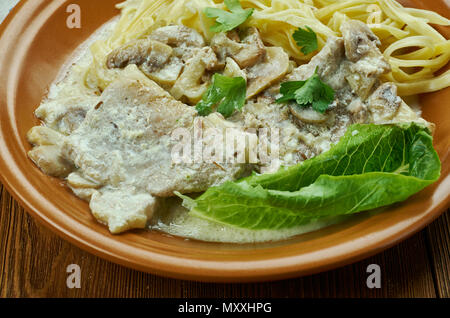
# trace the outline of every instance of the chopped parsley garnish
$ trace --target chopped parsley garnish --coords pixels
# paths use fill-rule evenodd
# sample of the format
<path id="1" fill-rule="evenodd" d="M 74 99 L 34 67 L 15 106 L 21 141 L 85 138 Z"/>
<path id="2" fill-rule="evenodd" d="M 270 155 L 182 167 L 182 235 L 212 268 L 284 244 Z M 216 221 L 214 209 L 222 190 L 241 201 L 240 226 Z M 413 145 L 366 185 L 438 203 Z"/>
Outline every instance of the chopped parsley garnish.
<path id="1" fill-rule="evenodd" d="M 204 12 L 208 18 L 216 18 L 216 23 L 211 27 L 211 31 L 218 33 L 222 32 L 226 32 L 230 31 L 234 29 L 245 22 L 253 13 L 255 9 L 243 9 L 241 5 L 239 0 L 225 0 L 224 2 L 226 6 L 231 12 L 230 12 L 216 8 L 206 8 Z"/>
<path id="2" fill-rule="evenodd" d="M 197 104 L 196 109 L 201 116 L 206 116 L 214 111 L 213 107 L 217 106 L 216 111 L 222 114 L 226 118 L 231 116 L 236 110 L 240 110 L 244 106 L 246 98 L 246 91 L 247 85 L 245 79 L 241 77 L 235 77 L 233 78 L 224 76 L 216 73 L 213 77 L 212 83 L 203 96 L 201 101 Z"/>
<path id="3" fill-rule="evenodd" d="M 317 69 L 312 77 L 305 81 L 297 81 L 285 82 L 281 84 L 280 92 L 283 96 L 277 100 L 277 103 L 283 103 L 291 101 L 295 101 L 300 106 L 305 108 L 312 107 L 316 112 L 323 113 L 327 110 L 334 99 L 335 93 L 333 89 L 328 85 L 321 81 L 320 77 L 317 75 Z"/>
<path id="4" fill-rule="evenodd" d="M 301 52 L 305 55 L 307 55 L 317 50 L 318 48 L 318 41 L 316 33 L 309 27 L 307 26 L 306 25 L 305 29 L 299 28 L 294 32 L 293 37 L 297 44 L 301 49 Z"/>

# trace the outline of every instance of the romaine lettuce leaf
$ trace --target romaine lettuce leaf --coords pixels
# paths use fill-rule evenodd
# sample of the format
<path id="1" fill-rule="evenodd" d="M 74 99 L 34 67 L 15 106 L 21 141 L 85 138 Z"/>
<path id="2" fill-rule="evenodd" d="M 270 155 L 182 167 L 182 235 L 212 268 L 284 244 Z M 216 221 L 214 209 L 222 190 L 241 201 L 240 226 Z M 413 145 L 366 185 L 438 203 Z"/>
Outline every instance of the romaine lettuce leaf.
<path id="1" fill-rule="evenodd" d="M 403 201 L 439 179 L 441 166 L 438 156 L 432 145 L 432 138 L 427 128 L 412 123 L 405 125 L 354 125 L 349 128 L 345 136 L 329 151 L 291 168 L 281 168 L 276 174 L 256 175 L 234 182 L 228 182 L 220 186 L 209 189 L 195 200 L 183 195 L 185 206 L 189 208 L 192 215 L 227 225 L 256 230 L 267 229 L 283 229 L 302 225 L 321 218 L 351 214 L 384 206 Z"/>

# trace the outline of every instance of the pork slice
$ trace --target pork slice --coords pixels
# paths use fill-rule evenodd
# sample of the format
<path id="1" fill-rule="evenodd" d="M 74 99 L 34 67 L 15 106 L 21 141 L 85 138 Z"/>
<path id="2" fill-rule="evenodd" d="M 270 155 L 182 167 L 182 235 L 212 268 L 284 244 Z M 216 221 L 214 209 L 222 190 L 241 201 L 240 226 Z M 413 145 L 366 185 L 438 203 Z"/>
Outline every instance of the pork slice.
<path id="1" fill-rule="evenodd" d="M 390 71 L 390 67 L 379 48 L 380 42 L 374 33 L 365 25 L 358 21 L 348 20 L 341 27 L 342 37 L 330 37 L 321 51 L 308 63 L 298 67 L 285 77 L 285 81 L 305 81 L 312 77 L 316 72 L 322 81 L 331 86 L 335 92 L 335 97 L 328 110 L 322 114 L 315 111 L 311 108 L 301 108 L 294 102 L 284 105 L 274 104 L 275 98 L 280 97 L 278 84 L 275 89 L 267 89 L 264 101 L 254 104 L 248 103 L 242 112 L 248 118 L 253 120 L 249 123 L 257 122 L 260 127 L 282 127 L 281 137 L 287 135 L 292 137 L 281 146 L 280 153 L 286 152 L 293 155 L 282 157 L 281 165 L 288 166 L 326 151 L 344 135 L 349 125 L 356 123 L 373 123 L 380 124 L 407 121 L 425 122 L 419 120 L 397 94 L 396 86 L 392 83 L 382 83 L 380 77 Z M 277 109 L 285 115 L 283 120 L 277 113 Z M 261 108 L 267 110 L 263 121 Z M 255 105 L 260 105 L 257 111 L 253 111 Z"/>
<path id="2" fill-rule="evenodd" d="M 311 60 L 308 64 L 304 64 L 293 70 L 293 72 L 287 76 L 287 81 L 300 81 L 309 79 L 316 71 L 322 79 L 327 81 L 335 90 L 345 85 L 345 78 L 339 75 L 341 64 L 345 58 L 344 40 L 342 38 L 330 37 L 321 51 L 315 56 Z"/>
<path id="3" fill-rule="evenodd" d="M 93 214 L 101 221 L 110 225 L 110 230 L 116 233 L 137 227 L 142 228 L 144 214 L 148 219 L 152 215 L 155 203 L 151 196 L 165 197 L 174 195 L 175 190 L 182 193 L 199 192 L 217 184 L 237 179 L 245 170 L 246 164 L 217 164 L 204 162 L 194 163 L 175 163 L 172 155 L 173 147 L 180 142 L 173 139 L 171 135 L 177 128 L 184 128 L 191 131 L 195 125 L 202 125 L 202 120 L 198 120 L 196 110 L 176 100 L 155 83 L 144 76 L 133 64 L 126 69 L 123 76 L 106 88 L 97 107 L 88 112 L 85 120 L 77 130 L 65 140 L 63 147 L 63 156 L 76 166 L 78 175 L 101 187 L 90 191 L 88 197 Z M 123 198 L 129 205 L 121 203 L 120 208 L 113 204 L 106 205 L 101 202 L 111 202 L 103 196 Z M 120 214 L 120 209 L 127 209 L 126 213 Z M 147 205 L 137 204 L 138 201 L 148 203 Z M 121 215 L 124 219 L 118 220 Z"/>
<path id="4" fill-rule="evenodd" d="M 341 90 L 350 87 L 354 93 L 364 100 L 368 97 L 379 84 L 379 77 L 387 73 L 391 70 L 390 66 L 379 49 L 380 41 L 376 36 L 364 23 L 354 20 L 349 20 L 341 25 L 342 38 L 330 37 L 322 50 L 307 64 L 301 66 L 294 70 L 287 78 L 289 80 L 305 80 L 311 77 L 316 70 L 321 79 L 331 86 L 334 90 Z"/>

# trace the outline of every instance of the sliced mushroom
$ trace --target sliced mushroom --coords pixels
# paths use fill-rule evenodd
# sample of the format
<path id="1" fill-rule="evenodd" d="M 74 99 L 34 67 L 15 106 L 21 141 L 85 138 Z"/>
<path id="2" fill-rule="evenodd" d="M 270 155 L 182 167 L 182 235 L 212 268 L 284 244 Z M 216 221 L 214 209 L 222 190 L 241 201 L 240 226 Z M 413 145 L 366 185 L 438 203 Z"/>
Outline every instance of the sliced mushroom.
<path id="1" fill-rule="evenodd" d="M 248 70 L 247 79 L 248 77 L 247 99 L 253 97 L 283 78 L 287 73 L 290 66 L 288 54 L 281 48 L 277 47 L 266 47 L 267 52 L 265 59 L 262 63 L 257 64 Z"/>
<path id="2" fill-rule="evenodd" d="M 226 57 L 231 57 L 237 62 L 241 69 L 245 69 L 254 65 L 264 57 L 266 50 L 259 33 L 257 29 L 252 27 L 247 30 L 247 32 L 242 41 L 236 41 L 240 38 L 235 36 L 235 33 L 229 33 L 228 35 L 224 33 L 220 33 L 213 37 L 211 41 L 211 46 L 218 56 L 220 61 L 225 61 Z"/>
<path id="3" fill-rule="evenodd" d="M 173 47 L 185 46 L 192 47 L 201 48 L 205 46 L 205 42 L 202 36 L 195 30 L 184 26 L 174 25 L 170 25 L 168 26 L 162 27 L 155 30 L 149 37 L 150 39 L 158 41 L 164 43 Z"/>
<path id="4" fill-rule="evenodd" d="M 223 75 L 225 76 L 232 77 L 241 77 L 247 80 L 247 75 L 232 58 L 227 58 L 226 60 L 226 64 Z"/>
<path id="5" fill-rule="evenodd" d="M 107 68 L 123 68 L 130 64 L 135 64 L 151 79 L 164 86 L 173 86 L 180 75 L 186 61 L 192 58 L 195 51 L 205 46 L 205 42 L 202 36 L 195 30 L 182 26 L 171 25 L 163 27 L 157 29 L 145 39 L 135 40 L 113 51 L 107 58 Z"/>
<path id="6" fill-rule="evenodd" d="M 378 88 L 368 99 L 368 108 L 372 116 L 373 121 L 376 123 L 382 123 L 387 122 L 393 119 L 396 115 L 402 102 L 401 98 L 397 94 L 397 86 L 393 83 L 385 83 Z"/>
<path id="7" fill-rule="evenodd" d="M 140 66 L 148 72 L 153 72 L 163 67 L 170 59 L 173 53 L 173 49 L 169 46 L 163 43 L 146 38 L 147 39 L 140 39 L 132 41 L 118 48 L 109 54 L 107 58 L 107 68 L 123 68 L 131 64 L 135 64 Z"/>
<path id="8" fill-rule="evenodd" d="M 107 66 L 110 68 L 118 67 L 119 68 L 123 68 L 130 64 L 134 64 L 138 66 L 140 70 L 150 78 L 159 84 L 169 86 L 173 85 L 178 78 L 184 66 L 183 61 L 178 57 L 174 55 L 174 51 L 170 46 L 158 41 L 147 39 L 134 41 L 122 47 L 117 49 L 110 54 L 107 61 Z"/>
<path id="9" fill-rule="evenodd" d="M 62 157 L 61 152 L 61 147 L 64 140 L 64 136 L 52 129 L 42 126 L 35 126 L 27 134 L 27 138 L 30 143 L 37 146 L 27 153 L 29 157 L 45 174 L 56 177 L 66 177 L 74 168 L 69 162 Z"/>
<path id="10" fill-rule="evenodd" d="M 367 25 L 359 21 L 353 20 L 349 20 L 342 24 L 341 31 L 343 36 L 346 56 L 349 61 L 345 64 L 348 74 L 345 78 L 354 92 L 363 100 L 366 100 L 369 95 L 373 92 L 374 87 L 379 85 L 378 77 L 383 74 L 388 73 L 391 69 L 378 47 L 381 45 L 380 41 Z"/>
<path id="11" fill-rule="evenodd" d="M 50 128 L 43 126 L 34 126 L 27 134 L 27 140 L 32 144 L 37 146 L 48 145 L 61 145 L 64 140 L 64 136 L 56 131 Z"/>
<path id="12" fill-rule="evenodd" d="M 360 73 L 356 72 L 352 73 L 345 77 L 345 78 L 353 91 L 354 92 L 363 100 L 366 100 L 367 98 L 379 82 L 378 78 L 376 77 L 372 77 L 362 76 Z"/>
<path id="13" fill-rule="evenodd" d="M 71 97 L 53 100 L 49 100 L 41 104 L 35 113 L 38 118 L 45 122 L 46 126 L 55 130 L 63 134 L 69 135 L 76 130 L 85 118 L 87 112 L 99 102 L 98 96 L 88 96 L 80 94 L 80 97 Z"/>
<path id="14" fill-rule="evenodd" d="M 345 45 L 345 52 L 348 59 L 353 62 L 357 62 L 359 60 L 363 57 L 370 53 L 370 51 L 378 48 L 382 44 L 377 37 L 370 29 L 367 25 L 359 21 L 355 20 L 349 20 L 343 23 L 341 27 L 341 32 L 343 36 Z"/>
<path id="15" fill-rule="evenodd" d="M 140 68 L 149 78 L 153 80 L 159 84 L 167 86 L 172 86 L 176 81 L 180 75 L 183 68 L 185 64 L 177 57 L 172 57 L 170 61 L 162 68 L 156 71 L 152 72 L 148 72 L 144 69 Z"/>
<path id="16" fill-rule="evenodd" d="M 294 116 L 302 122 L 304 123 L 311 124 L 321 124 L 326 122 L 329 118 L 330 117 L 326 114 L 322 114 L 316 111 L 311 108 L 302 108 L 295 104 L 291 104 L 289 107 L 292 114 Z"/>
<path id="17" fill-rule="evenodd" d="M 190 104 L 195 104 L 199 101 L 206 90 L 209 84 L 208 82 L 204 82 L 205 76 L 204 77 L 206 71 L 213 70 L 216 66 L 218 62 L 216 55 L 209 46 L 198 50 L 191 59 L 187 61 L 186 65 L 182 73 L 175 83 L 170 92 L 175 99 L 182 100 L 186 99 Z"/>
<path id="18" fill-rule="evenodd" d="M 68 175 L 67 180 L 69 185 L 74 188 L 89 189 L 97 189 L 101 187 L 101 185 L 93 181 L 88 180 L 84 178 L 79 174 L 75 172 Z"/>
<path id="19" fill-rule="evenodd" d="M 426 126 L 433 134 L 435 130 L 435 124 L 433 123 L 428 122 L 419 116 L 407 103 L 402 100 L 402 101 L 399 108 L 397 113 L 393 119 L 392 118 L 392 122 L 397 123 L 411 122 L 415 122 Z"/>
<path id="20" fill-rule="evenodd" d="M 71 187 L 69 183 L 69 186 L 76 196 L 83 200 L 87 201 L 87 202 L 91 201 L 92 196 L 96 193 L 98 193 L 99 192 L 95 189 L 83 188 L 79 188 Z"/>
<path id="21" fill-rule="evenodd" d="M 72 164 L 63 158 L 61 154 L 61 147 L 54 145 L 46 145 L 44 146 L 39 146 L 28 152 L 29 157 L 44 173 L 51 176 L 60 178 L 64 178 L 72 172 L 74 168 Z"/>
<path id="22" fill-rule="evenodd" d="M 366 122 L 368 117 L 368 113 L 367 109 L 365 105 L 361 100 L 360 98 L 355 98 L 348 104 L 347 109 L 351 115 L 353 122 L 358 123 L 364 123 Z"/>
<path id="23" fill-rule="evenodd" d="M 184 26 L 172 25 L 167 26 L 156 29 L 152 34 L 148 35 L 150 39 L 156 40 L 166 44 L 172 47 L 174 56 L 180 59 L 184 63 L 192 57 L 196 49 L 205 47 L 205 43 L 204 38 L 195 30 Z"/>

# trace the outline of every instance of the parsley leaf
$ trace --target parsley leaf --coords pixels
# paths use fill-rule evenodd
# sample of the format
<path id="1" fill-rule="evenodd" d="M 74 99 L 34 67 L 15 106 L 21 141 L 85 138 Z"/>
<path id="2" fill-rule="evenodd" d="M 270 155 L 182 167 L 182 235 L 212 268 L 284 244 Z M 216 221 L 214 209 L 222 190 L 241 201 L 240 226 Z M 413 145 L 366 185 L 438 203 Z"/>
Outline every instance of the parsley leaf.
<path id="1" fill-rule="evenodd" d="M 315 73 L 311 78 L 306 81 L 297 81 L 285 82 L 281 84 L 280 92 L 283 96 L 277 100 L 277 103 L 284 103 L 293 100 L 302 107 L 312 107 L 316 112 L 323 113 L 328 109 L 330 104 L 333 102 L 335 94 L 334 90 L 328 85 L 321 81 L 316 69 Z"/>
<path id="2" fill-rule="evenodd" d="M 288 102 L 291 100 L 295 100 L 295 92 L 300 88 L 307 82 L 305 81 L 292 81 L 290 82 L 285 82 L 281 84 L 280 92 L 283 96 L 277 100 L 277 103 L 283 103 Z"/>
<path id="3" fill-rule="evenodd" d="M 318 48 L 318 42 L 316 33 L 309 27 L 307 25 L 305 29 L 300 28 L 294 32 L 293 37 L 299 47 L 301 47 L 301 52 L 305 55 L 307 55 L 317 50 Z"/>
<path id="4" fill-rule="evenodd" d="M 235 110 L 240 110 L 244 106 L 246 98 L 246 91 L 247 85 L 245 79 L 241 77 L 235 77 L 233 78 L 224 76 L 216 73 L 213 77 L 212 83 L 203 96 L 201 101 L 197 104 L 196 109 L 200 116 L 206 116 L 213 112 L 213 107 L 217 105 L 217 112 L 221 113 L 225 117 L 229 117 L 233 114 Z"/>
<path id="5" fill-rule="evenodd" d="M 216 18 L 216 23 L 211 27 L 211 31 L 217 33 L 230 31 L 242 24 L 254 13 L 254 9 L 243 9 L 239 1 L 240 0 L 224 0 L 225 4 L 231 12 L 226 11 L 216 8 L 206 8 L 204 12 L 208 18 Z"/>

